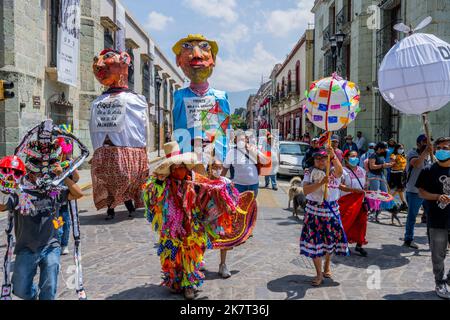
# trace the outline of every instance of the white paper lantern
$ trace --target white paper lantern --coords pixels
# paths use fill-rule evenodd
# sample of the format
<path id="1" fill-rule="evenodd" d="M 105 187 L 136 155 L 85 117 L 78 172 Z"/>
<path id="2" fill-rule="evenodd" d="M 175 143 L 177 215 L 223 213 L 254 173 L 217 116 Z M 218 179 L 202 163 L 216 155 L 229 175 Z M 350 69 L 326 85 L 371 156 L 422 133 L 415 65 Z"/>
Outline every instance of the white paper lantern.
<path id="1" fill-rule="evenodd" d="M 419 115 L 424 113 L 438 110 L 447 104 L 450 100 L 450 45 L 433 35 L 421 33 L 415 33 L 405 38 L 396 44 L 388 53 L 385 57 L 380 67 L 378 80 L 380 92 L 385 100 L 394 108 L 406 114 L 413 115 Z"/>
<path id="2" fill-rule="evenodd" d="M 359 106 L 360 94 L 359 90 L 355 83 L 345 80 L 336 76 L 333 76 L 316 81 L 311 85 L 310 90 L 306 95 L 308 100 L 304 108 L 304 111 L 310 121 L 316 126 L 327 131 L 337 131 L 345 127 L 354 120 L 360 110 Z"/>

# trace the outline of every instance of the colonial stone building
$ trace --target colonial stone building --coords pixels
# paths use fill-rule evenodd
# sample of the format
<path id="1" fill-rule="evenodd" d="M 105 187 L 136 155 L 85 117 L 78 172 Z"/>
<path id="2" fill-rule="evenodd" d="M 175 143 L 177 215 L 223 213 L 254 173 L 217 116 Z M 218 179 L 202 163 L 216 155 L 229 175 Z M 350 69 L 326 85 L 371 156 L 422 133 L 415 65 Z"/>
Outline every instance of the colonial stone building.
<path id="1" fill-rule="evenodd" d="M 79 76 L 77 87 L 66 85 L 57 81 L 57 62 L 56 55 L 59 0 L 3 0 L 0 4 L 0 79 L 15 82 L 15 98 L 0 103 L 0 156 L 12 153 L 23 135 L 32 127 L 46 118 L 52 118 L 56 124 L 71 124 L 74 132 L 90 147 L 89 123 L 91 102 L 104 90 L 92 74 L 92 58 L 104 48 L 114 46 L 117 32 L 125 30 L 126 38 L 125 45 L 133 60 L 134 73 L 129 80 L 131 88 L 147 97 L 150 116 L 150 134 L 149 151 L 154 150 L 157 146 L 158 129 L 160 131 L 160 144 L 164 144 L 164 139 L 169 136 L 171 126 L 170 111 L 172 107 L 172 92 L 184 85 L 184 79 L 178 69 L 171 64 L 150 37 L 129 13 L 125 11 L 126 25 L 119 29 L 116 18 L 118 0 L 107 0 L 101 1 L 81 0 L 81 28 L 78 72 Z M 162 79 L 159 89 L 155 82 L 158 78 Z M 157 117 L 158 110 L 162 114 Z"/>
<path id="2" fill-rule="evenodd" d="M 330 40 L 337 34 L 345 34 L 340 54 L 337 58 L 336 69 L 344 77 L 358 84 L 361 91 L 361 110 L 356 121 L 349 125 L 348 129 L 341 132 L 342 136 L 347 133 L 355 135 L 357 131 L 361 131 L 371 141 L 378 141 L 387 140 L 392 137 L 405 144 L 409 148 L 414 146 L 417 135 L 423 132 L 420 118 L 416 116 L 407 116 L 401 114 L 386 103 L 378 91 L 377 75 L 379 67 L 385 55 L 393 45 L 405 35 L 392 30 L 395 24 L 401 22 L 415 26 L 427 16 L 433 17 L 433 23 L 419 32 L 430 33 L 450 43 L 450 1 L 446 0 L 384 0 L 380 1 L 364 0 L 355 1 L 349 0 L 316 0 L 312 11 L 315 15 L 315 60 L 314 67 L 315 79 L 330 75 L 333 71 L 333 59 Z M 429 116 L 434 137 L 450 134 L 450 105 L 437 112 L 433 112 Z"/>
<path id="3" fill-rule="evenodd" d="M 305 91 L 309 89 L 310 84 L 314 80 L 313 76 L 314 56 L 314 30 L 306 30 L 306 31 L 289 54 L 284 62 L 275 66 L 272 72 L 271 77 L 273 97 L 271 106 L 276 120 L 274 129 L 278 129 L 281 136 L 286 139 L 289 133 L 292 140 L 300 140 L 306 131 L 314 135 L 314 126 L 303 116 L 303 106 L 306 102 Z"/>

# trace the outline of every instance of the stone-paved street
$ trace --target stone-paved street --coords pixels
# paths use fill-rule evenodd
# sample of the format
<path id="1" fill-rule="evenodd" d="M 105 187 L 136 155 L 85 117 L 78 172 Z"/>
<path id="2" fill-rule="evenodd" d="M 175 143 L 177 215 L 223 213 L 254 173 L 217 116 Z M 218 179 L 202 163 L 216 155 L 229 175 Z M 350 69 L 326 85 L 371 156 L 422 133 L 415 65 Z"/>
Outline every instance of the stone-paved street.
<path id="1" fill-rule="evenodd" d="M 413 251 L 401 246 L 404 228 L 390 225 L 390 217 L 388 213 L 383 214 L 381 225 L 369 223 L 367 250 L 369 254 L 368 258 L 357 256 L 333 258 L 334 280 L 326 280 L 322 288 L 313 288 L 310 284 L 314 272 L 312 261 L 299 255 L 299 237 L 302 226 L 301 219 L 294 218 L 287 208 L 288 181 L 281 181 L 281 188 L 277 192 L 266 189 L 260 190 L 258 221 L 252 238 L 245 244 L 229 253 L 228 266 L 234 276 L 226 281 L 218 277 L 219 253 L 214 251 L 206 252 L 207 267 L 206 279 L 197 299 L 393 299 L 435 299 L 433 278 L 425 225 L 416 225 L 417 241 L 421 250 Z M 142 209 L 136 218 L 129 219 L 124 207 L 117 210 L 117 218 L 112 223 L 104 220 L 105 212 L 96 212 L 93 208 L 92 197 L 89 190 L 88 195 L 78 203 L 81 210 L 83 268 L 85 285 L 89 299 L 182 299 L 182 297 L 170 294 L 165 288 L 160 287 L 160 266 L 155 247 L 157 238 L 144 218 Z M 72 256 L 64 256 L 62 260 L 60 278 L 59 299 L 77 299 L 74 290 L 70 289 L 73 278 Z M 379 287 L 372 280 L 379 273 L 380 277 Z M 6 222 L 1 218 L 0 226 L 3 230 Z M 3 258 L 5 247 L 1 246 L 0 254 Z M 400 213 L 404 224 L 405 215 Z"/>

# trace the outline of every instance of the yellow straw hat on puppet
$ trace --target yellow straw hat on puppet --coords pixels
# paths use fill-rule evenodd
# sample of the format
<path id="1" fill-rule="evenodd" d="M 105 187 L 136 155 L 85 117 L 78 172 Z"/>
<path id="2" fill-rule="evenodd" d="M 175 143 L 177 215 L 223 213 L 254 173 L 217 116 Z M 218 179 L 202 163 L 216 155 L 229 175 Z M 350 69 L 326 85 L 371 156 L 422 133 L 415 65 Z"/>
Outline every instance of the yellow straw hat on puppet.
<path id="1" fill-rule="evenodd" d="M 173 141 L 165 144 L 163 148 L 165 153 L 166 159 L 161 162 L 154 170 L 155 174 L 168 176 L 171 172 L 170 173 L 170 168 L 172 165 L 185 164 L 188 169 L 192 170 L 198 163 L 196 154 L 192 152 L 185 153 L 181 153 L 181 151 L 177 142 Z"/>
<path id="2" fill-rule="evenodd" d="M 193 41 L 205 41 L 209 43 L 211 47 L 211 51 L 215 57 L 216 56 L 217 56 L 219 49 L 217 42 L 212 40 L 208 40 L 207 38 L 200 34 L 190 34 L 185 38 L 181 39 L 174 45 L 172 49 L 175 54 L 175 55 L 179 55 L 181 52 L 182 47 L 183 43 Z"/>

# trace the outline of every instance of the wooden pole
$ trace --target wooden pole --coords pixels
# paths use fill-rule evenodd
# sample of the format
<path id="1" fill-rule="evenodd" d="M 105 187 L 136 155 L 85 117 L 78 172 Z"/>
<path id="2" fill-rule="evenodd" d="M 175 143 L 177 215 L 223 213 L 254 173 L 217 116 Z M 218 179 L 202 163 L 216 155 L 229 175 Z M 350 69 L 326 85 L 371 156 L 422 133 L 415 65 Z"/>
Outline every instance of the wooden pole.
<path id="1" fill-rule="evenodd" d="M 431 137 L 431 133 L 429 125 L 428 112 L 422 114 L 422 119 L 426 136 L 427 136 L 427 141 L 428 145 L 432 145 Z M 430 154 L 431 160 L 434 164 L 436 161 L 435 157 L 433 153 Z"/>
<path id="2" fill-rule="evenodd" d="M 326 171 L 326 177 L 329 177 L 330 173 L 331 165 L 331 157 L 329 154 L 328 157 Z M 332 132 L 327 132 L 328 136 L 327 140 L 328 146 L 331 146 L 331 138 Z M 327 198 L 328 192 L 328 182 L 325 187 L 324 194 L 324 200 L 328 199 Z"/>

